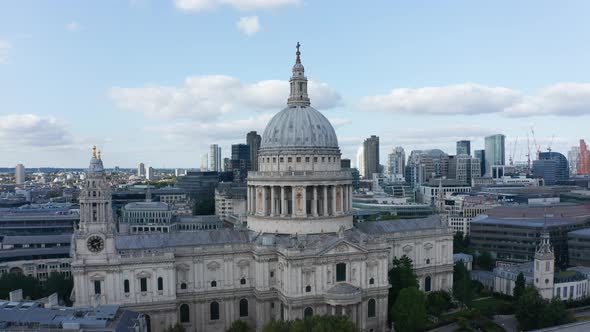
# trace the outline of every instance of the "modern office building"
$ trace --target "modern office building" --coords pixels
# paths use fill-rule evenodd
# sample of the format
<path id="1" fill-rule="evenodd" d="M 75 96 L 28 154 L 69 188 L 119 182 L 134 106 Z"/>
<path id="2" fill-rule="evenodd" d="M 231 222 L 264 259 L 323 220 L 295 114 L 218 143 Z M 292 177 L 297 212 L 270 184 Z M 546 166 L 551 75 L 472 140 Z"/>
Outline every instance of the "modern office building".
<path id="1" fill-rule="evenodd" d="M 139 163 L 137 171 L 137 176 L 142 177 L 146 177 L 146 171 L 145 164 L 141 162 L 142 163 Z"/>
<path id="2" fill-rule="evenodd" d="M 186 175 L 187 170 L 182 168 L 176 168 L 175 171 L 175 176 L 178 177 Z"/>
<path id="3" fill-rule="evenodd" d="M 392 153 L 388 154 L 388 157 L 386 169 L 387 173 L 391 175 L 395 175 L 404 176 L 406 163 L 405 151 L 402 146 L 398 146 L 393 149 Z"/>
<path id="4" fill-rule="evenodd" d="M 485 162 L 485 150 L 475 150 L 474 153 L 474 157 L 480 160 L 481 175 L 482 177 L 486 174 L 487 170 Z"/>
<path id="5" fill-rule="evenodd" d="M 206 153 L 201 156 L 201 161 L 199 170 L 202 172 L 206 172 L 209 171 L 209 154 Z"/>
<path id="6" fill-rule="evenodd" d="M 210 160 L 209 167 L 209 171 L 221 172 L 223 171 L 222 166 L 222 158 L 221 154 L 222 152 L 221 147 L 220 147 L 216 144 L 211 144 L 210 147 L 209 156 Z"/>
<path id="7" fill-rule="evenodd" d="M 450 179 L 454 179 L 462 183 L 470 185 L 472 184 L 472 180 L 477 179 L 481 177 L 481 170 L 480 161 L 478 158 L 474 158 L 469 155 L 465 154 L 460 154 L 462 155 L 450 156 L 449 155 L 448 177 Z"/>
<path id="8" fill-rule="evenodd" d="M 152 181 L 155 180 L 155 172 L 154 168 L 150 166 L 150 167 L 147 168 L 146 176 L 146 180 Z"/>
<path id="9" fill-rule="evenodd" d="M 364 164 L 364 173 L 363 175 L 364 179 L 372 179 L 374 173 L 379 173 L 379 164 L 380 160 L 379 155 L 379 137 L 374 135 L 366 139 L 363 144 Z"/>
<path id="10" fill-rule="evenodd" d="M 471 147 L 470 143 L 472 143 L 468 140 L 461 140 L 456 142 L 456 155 L 471 155 Z"/>
<path id="11" fill-rule="evenodd" d="M 568 152 L 568 157 L 567 157 L 569 165 L 570 175 L 574 175 L 577 174 L 580 157 L 580 150 L 578 146 L 572 146 L 570 150 Z"/>
<path id="12" fill-rule="evenodd" d="M 246 143 L 248 146 L 250 150 L 249 154 L 250 158 L 251 170 L 253 171 L 257 171 L 258 169 L 258 152 L 260 147 L 261 141 L 261 137 L 256 131 L 252 131 L 247 134 L 246 141 Z"/>
<path id="13" fill-rule="evenodd" d="M 247 187 L 241 183 L 229 182 L 220 182 L 215 191 L 215 215 L 222 217 L 238 216 L 246 217 L 247 192 Z"/>
<path id="14" fill-rule="evenodd" d="M 214 193 L 219 181 L 219 172 L 205 172 L 187 171 L 186 175 L 177 179 L 175 186 L 184 190 L 188 193 L 189 197 L 193 203 L 193 207 L 200 203 L 208 201 L 214 202 Z"/>
<path id="15" fill-rule="evenodd" d="M 568 161 L 565 156 L 557 152 L 540 152 L 538 155 L 538 160 L 533 160 L 533 175 L 544 179 L 544 185 L 554 185 L 568 181 L 570 172 Z"/>
<path id="16" fill-rule="evenodd" d="M 569 262 L 572 265 L 579 265 L 583 266 L 590 267 L 590 228 L 586 228 L 577 230 L 568 233 L 568 240 Z"/>
<path id="17" fill-rule="evenodd" d="M 498 134 L 485 137 L 485 166 L 486 172 L 485 176 L 491 177 L 492 166 L 497 165 L 505 165 L 505 135 Z"/>
<path id="18" fill-rule="evenodd" d="M 25 176 L 25 168 L 23 164 L 17 164 L 15 168 L 15 184 L 18 185 L 23 185 L 25 182 L 26 177 Z"/>
<path id="19" fill-rule="evenodd" d="M 365 171 L 364 146 L 365 145 L 362 145 L 357 148 L 356 157 L 356 165 L 360 176 L 364 176 Z"/>
<path id="20" fill-rule="evenodd" d="M 585 175 L 586 174 L 590 174 L 590 152 L 584 140 L 585 139 L 580 139 L 579 150 L 579 160 L 578 165 L 577 174 Z"/>

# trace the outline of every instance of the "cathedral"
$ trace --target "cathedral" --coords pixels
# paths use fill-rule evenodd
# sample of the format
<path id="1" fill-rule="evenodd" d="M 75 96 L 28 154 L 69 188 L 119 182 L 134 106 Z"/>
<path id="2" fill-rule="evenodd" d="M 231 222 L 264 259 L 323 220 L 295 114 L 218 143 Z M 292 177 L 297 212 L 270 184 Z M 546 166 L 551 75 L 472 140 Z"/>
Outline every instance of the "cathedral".
<path id="1" fill-rule="evenodd" d="M 387 324 L 388 292 L 389 288 L 388 271 L 393 258 L 406 255 L 412 259 L 421 289 L 426 292 L 451 288 L 453 279 L 452 231 L 435 216 L 423 219 L 378 221 L 353 224 L 351 172 L 340 167 L 341 154 L 335 130 L 325 116 L 311 106 L 298 44 L 290 84 L 290 93 L 286 108 L 275 115 L 264 131 L 258 157 L 259 170 L 248 174 L 247 229 L 221 229 L 166 233 L 118 234 L 112 213 L 111 196 L 100 154 L 93 153 L 80 197 L 81 221 L 74 237 L 72 271 L 74 278 L 75 306 L 95 306 L 101 304 L 118 304 L 126 308 L 144 313 L 151 331 L 158 332 L 179 322 L 189 331 L 224 331 L 237 319 L 243 320 L 258 331 L 271 320 L 292 320 L 317 315 L 346 315 L 364 332 L 385 331 Z"/>

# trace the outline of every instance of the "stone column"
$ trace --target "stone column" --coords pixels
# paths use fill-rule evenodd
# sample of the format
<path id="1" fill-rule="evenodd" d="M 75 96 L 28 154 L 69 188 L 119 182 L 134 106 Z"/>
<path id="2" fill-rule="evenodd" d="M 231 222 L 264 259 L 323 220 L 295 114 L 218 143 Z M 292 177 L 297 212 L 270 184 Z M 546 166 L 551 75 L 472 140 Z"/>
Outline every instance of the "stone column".
<path id="1" fill-rule="evenodd" d="M 327 186 L 324 185 L 323 188 L 323 216 L 328 216 L 328 195 Z"/>
<path id="2" fill-rule="evenodd" d="M 271 186 L 270 188 L 271 192 L 271 209 L 270 214 L 271 216 L 275 216 L 276 214 L 276 199 L 275 186 Z"/>
<path id="3" fill-rule="evenodd" d="M 286 201 L 285 188 L 284 186 L 281 186 L 280 199 L 280 213 L 281 217 L 284 217 L 286 214 L 287 205 Z"/>
<path id="4" fill-rule="evenodd" d="M 294 216 L 296 211 L 296 194 L 295 187 L 291 186 L 291 208 L 292 206 L 291 216 Z"/>
<path id="5" fill-rule="evenodd" d="M 267 191 L 265 186 L 262 186 L 262 215 L 266 216 L 267 214 Z"/>
<path id="6" fill-rule="evenodd" d="M 332 215 L 336 215 L 336 186 L 332 186 L 332 204 Z"/>
<path id="7" fill-rule="evenodd" d="M 353 199 L 352 201 L 353 194 L 353 190 L 352 185 L 350 185 L 348 186 L 349 196 L 348 198 L 349 202 L 349 210 L 352 211 L 353 207 Z"/>
<path id="8" fill-rule="evenodd" d="M 303 196 L 302 194 L 303 210 L 302 215 L 307 216 L 307 186 L 303 186 Z"/>
<path id="9" fill-rule="evenodd" d="M 312 213 L 313 217 L 317 217 L 318 216 L 317 207 L 318 203 L 317 190 L 317 186 L 313 186 L 313 190 L 312 209 Z"/>
<path id="10" fill-rule="evenodd" d="M 250 214 L 251 212 L 251 186 L 247 186 L 247 214 Z"/>
<path id="11" fill-rule="evenodd" d="M 342 210 L 341 213 L 344 214 L 345 214 L 346 210 L 345 199 L 345 191 L 346 187 L 345 185 L 341 185 L 340 187 L 341 193 L 341 206 Z"/>
<path id="12" fill-rule="evenodd" d="M 348 194 L 348 187 L 345 185 L 344 185 L 340 188 L 342 188 L 342 210 L 343 214 L 346 214 L 348 210 L 347 203 L 348 205 L 348 198 L 347 200 Z"/>

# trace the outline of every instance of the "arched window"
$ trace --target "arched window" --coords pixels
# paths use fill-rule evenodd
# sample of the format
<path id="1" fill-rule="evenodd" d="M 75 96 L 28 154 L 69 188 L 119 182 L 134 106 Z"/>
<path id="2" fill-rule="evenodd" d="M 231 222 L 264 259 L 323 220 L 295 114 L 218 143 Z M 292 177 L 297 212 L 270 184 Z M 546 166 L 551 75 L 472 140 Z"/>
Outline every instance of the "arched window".
<path id="1" fill-rule="evenodd" d="M 219 320 L 220 315 L 219 310 L 219 303 L 217 302 L 212 302 L 210 305 L 210 320 Z"/>
<path id="2" fill-rule="evenodd" d="M 242 317 L 248 317 L 248 300 L 246 299 L 241 299 L 239 303 L 239 316 Z"/>
<path id="3" fill-rule="evenodd" d="M 217 282 L 215 281 L 211 281 L 211 287 L 216 287 L 217 286 Z"/>
<path id="4" fill-rule="evenodd" d="M 346 281 L 346 264 L 344 263 L 340 263 L 336 264 L 336 281 L 338 282 L 342 281 Z"/>
<path id="5" fill-rule="evenodd" d="M 425 278 L 424 285 L 424 291 L 427 292 L 431 291 L 431 278 L 432 277 L 428 276 Z"/>
<path id="6" fill-rule="evenodd" d="M 374 317 L 376 317 L 376 303 L 375 299 L 370 299 L 368 302 L 368 309 L 367 314 L 369 318 Z"/>
<path id="7" fill-rule="evenodd" d="M 305 292 L 309 293 L 310 291 L 311 293 L 311 287 L 309 284 L 307 287 L 306 285 Z"/>
<path id="8" fill-rule="evenodd" d="M 246 283 L 246 279 L 245 278 L 241 278 L 240 280 L 240 284 L 243 285 L 247 284 Z"/>
<path id="9" fill-rule="evenodd" d="M 125 293 L 129 293 L 130 291 L 130 285 L 129 280 L 125 279 L 124 282 L 124 291 Z"/>
<path id="10" fill-rule="evenodd" d="M 181 282 L 180 288 L 183 289 L 187 289 L 187 284 L 183 282 L 182 284 Z"/>
<path id="11" fill-rule="evenodd" d="M 180 307 L 180 322 L 182 323 L 186 323 L 190 322 L 190 309 L 188 304 L 182 304 Z"/>
<path id="12" fill-rule="evenodd" d="M 375 281 L 374 278 L 370 278 L 369 280 L 369 284 L 372 285 L 373 285 Z"/>
<path id="13" fill-rule="evenodd" d="M 158 277 L 157 281 L 158 291 L 163 291 L 163 279 L 162 277 Z"/>
<path id="14" fill-rule="evenodd" d="M 313 316 L 313 309 L 310 307 L 306 307 L 304 310 L 304 318 L 308 318 Z"/>

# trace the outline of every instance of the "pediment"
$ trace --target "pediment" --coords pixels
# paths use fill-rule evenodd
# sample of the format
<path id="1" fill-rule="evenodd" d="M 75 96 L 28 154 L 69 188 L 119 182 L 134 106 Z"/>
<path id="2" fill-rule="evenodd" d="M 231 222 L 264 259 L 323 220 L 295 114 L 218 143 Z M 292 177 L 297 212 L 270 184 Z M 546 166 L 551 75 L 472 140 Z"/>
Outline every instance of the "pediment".
<path id="1" fill-rule="evenodd" d="M 344 240 L 341 240 L 333 244 L 320 253 L 320 256 L 337 255 L 346 254 L 365 253 L 366 250 L 356 245 Z"/>
<path id="2" fill-rule="evenodd" d="M 214 271 L 220 268 L 221 266 L 218 262 L 214 261 L 210 262 L 207 265 L 208 270 Z"/>

